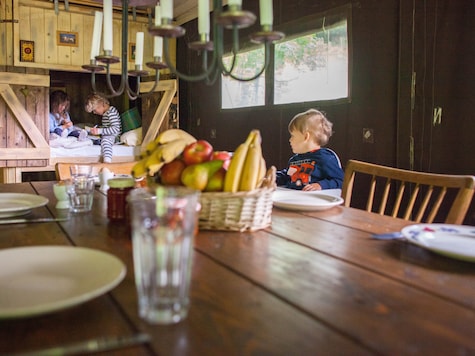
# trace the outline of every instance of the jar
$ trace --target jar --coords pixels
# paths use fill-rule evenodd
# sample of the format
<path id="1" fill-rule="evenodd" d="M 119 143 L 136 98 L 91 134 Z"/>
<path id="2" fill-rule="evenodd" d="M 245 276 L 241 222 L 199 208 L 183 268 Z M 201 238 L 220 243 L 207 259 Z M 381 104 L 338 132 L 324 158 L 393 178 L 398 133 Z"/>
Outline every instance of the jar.
<path id="1" fill-rule="evenodd" d="M 125 220 L 127 217 L 127 207 L 126 209 L 127 202 L 126 197 L 133 188 L 134 190 L 135 182 L 133 178 L 123 177 L 118 178 L 113 178 L 108 180 L 108 184 L 109 188 L 107 192 L 107 215 L 108 219 L 112 221 L 116 221 Z"/>

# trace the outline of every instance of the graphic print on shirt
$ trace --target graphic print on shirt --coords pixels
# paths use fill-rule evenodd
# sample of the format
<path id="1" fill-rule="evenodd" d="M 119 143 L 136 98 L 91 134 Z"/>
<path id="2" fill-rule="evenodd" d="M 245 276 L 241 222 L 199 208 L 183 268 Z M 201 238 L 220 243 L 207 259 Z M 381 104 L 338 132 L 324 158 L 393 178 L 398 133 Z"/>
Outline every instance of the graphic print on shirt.
<path id="1" fill-rule="evenodd" d="M 299 187 L 309 184 L 311 179 L 311 174 L 315 168 L 316 162 L 313 160 L 305 159 L 307 160 L 296 161 L 292 163 L 287 172 L 288 175 L 291 176 L 291 182 Z"/>

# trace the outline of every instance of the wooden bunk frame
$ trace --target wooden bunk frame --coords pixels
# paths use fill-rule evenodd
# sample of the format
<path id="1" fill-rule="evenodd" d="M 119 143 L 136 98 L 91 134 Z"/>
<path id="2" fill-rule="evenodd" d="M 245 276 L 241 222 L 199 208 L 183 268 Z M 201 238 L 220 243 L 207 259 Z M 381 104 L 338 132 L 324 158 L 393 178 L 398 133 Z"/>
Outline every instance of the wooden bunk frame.
<path id="1" fill-rule="evenodd" d="M 0 148 L 0 161 L 4 161 L 4 166 L 0 167 L 0 182 L 7 183 L 17 183 L 22 181 L 22 172 L 54 171 L 57 162 L 71 162 L 92 163 L 99 162 L 99 157 L 50 157 L 50 147 L 44 133 L 39 129 L 30 115 L 15 94 L 11 85 L 17 85 L 49 87 L 49 76 L 12 73 L 3 73 L 0 80 L 0 100 L 3 100 L 11 113 L 7 119 L 9 121 L 6 126 L 16 125 L 22 129 L 26 138 L 25 148 L 10 147 L 7 140 L 6 147 Z M 155 112 L 151 124 L 143 136 L 142 149 L 155 138 L 163 125 L 168 125 L 168 121 L 164 121 L 170 106 L 177 92 L 177 79 L 160 81 L 154 91 L 163 91 L 164 94 Z M 126 156 L 122 157 L 114 157 L 114 162 L 123 162 L 135 160 L 139 157 Z M 153 83 L 143 82 L 141 86 L 141 92 L 147 92 L 151 90 Z M 48 162 L 41 166 L 33 166 L 38 165 L 39 159 Z M 23 166 L 17 162 L 26 162 Z M 45 123 L 48 125 L 47 117 Z"/>

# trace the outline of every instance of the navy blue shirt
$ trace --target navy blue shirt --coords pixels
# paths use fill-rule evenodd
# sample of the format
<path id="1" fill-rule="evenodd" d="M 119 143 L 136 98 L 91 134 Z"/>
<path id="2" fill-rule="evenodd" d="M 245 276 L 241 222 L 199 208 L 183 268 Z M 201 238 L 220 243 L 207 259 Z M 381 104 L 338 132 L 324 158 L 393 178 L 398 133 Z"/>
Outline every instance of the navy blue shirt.
<path id="1" fill-rule="evenodd" d="M 321 148 L 314 151 L 301 154 L 296 154 L 289 159 L 288 168 L 278 171 L 276 179 L 278 185 L 293 189 L 301 190 L 305 185 L 313 183 L 319 183 L 322 189 L 341 189 L 342 187 L 344 173 L 339 160 L 335 153 L 331 150 L 326 148 Z"/>

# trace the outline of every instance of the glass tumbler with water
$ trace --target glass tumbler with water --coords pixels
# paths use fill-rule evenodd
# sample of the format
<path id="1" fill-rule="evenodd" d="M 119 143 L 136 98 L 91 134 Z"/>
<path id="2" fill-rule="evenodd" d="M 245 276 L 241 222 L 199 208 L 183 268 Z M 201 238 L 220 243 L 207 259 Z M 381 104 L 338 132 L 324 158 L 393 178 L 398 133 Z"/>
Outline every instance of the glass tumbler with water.
<path id="1" fill-rule="evenodd" d="M 93 177 L 85 176 L 77 176 L 71 178 L 67 183 L 67 191 L 69 198 L 70 207 L 70 211 L 77 213 L 89 212 L 92 208 L 94 192 L 95 182 Z"/>
<path id="2" fill-rule="evenodd" d="M 190 305 L 189 295 L 192 261 L 193 241 L 198 217 L 199 197 L 199 192 L 183 187 L 160 187 L 155 190 L 148 188 L 135 189 L 127 195 L 131 218 L 131 224 L 135 278 L 138 297 L 138 307 L 140 316 L 150 323 L 155 324 L 169 324 L 176 323 L 186 318 Z"/>

